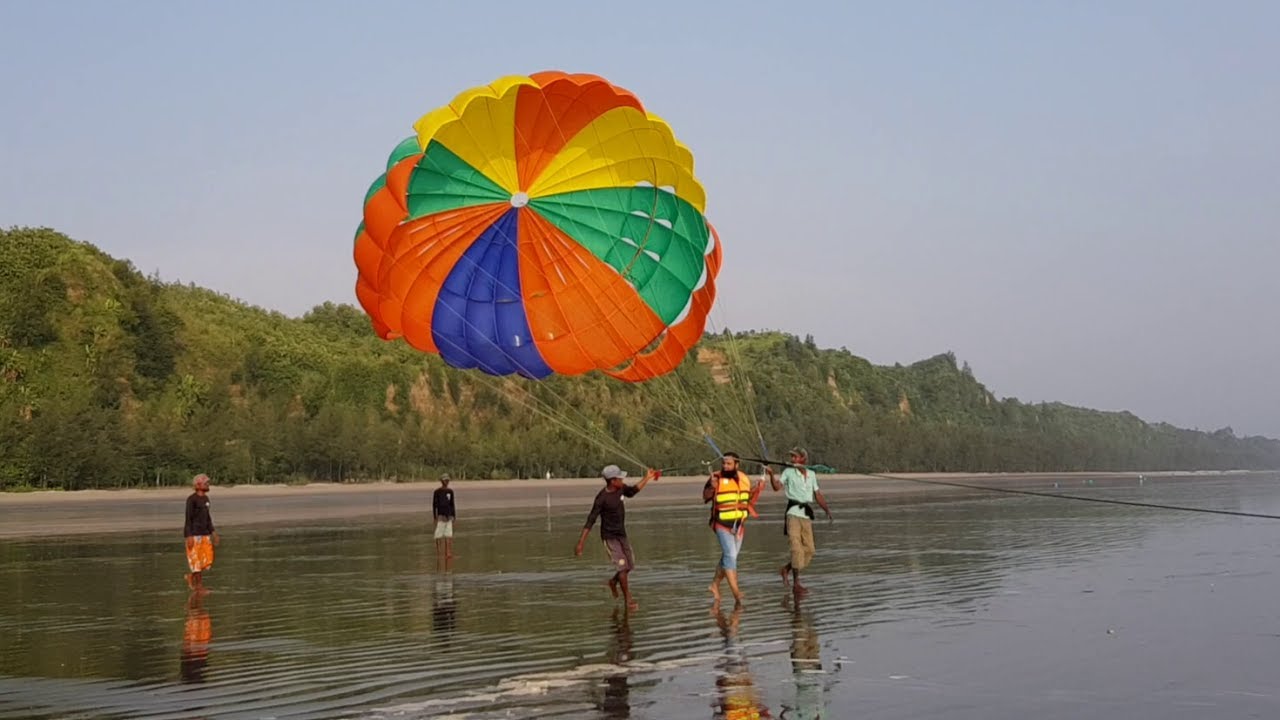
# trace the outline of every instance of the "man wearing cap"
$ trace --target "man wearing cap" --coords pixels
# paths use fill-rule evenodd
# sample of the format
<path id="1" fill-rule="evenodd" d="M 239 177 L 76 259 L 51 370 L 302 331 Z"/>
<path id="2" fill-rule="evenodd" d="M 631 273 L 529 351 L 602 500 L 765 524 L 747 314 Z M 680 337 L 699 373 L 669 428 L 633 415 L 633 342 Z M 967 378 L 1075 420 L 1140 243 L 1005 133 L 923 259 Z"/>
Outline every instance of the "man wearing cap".
<path id="1" fill-rule="evenodd" d="M 585 541 L 598 517 L 601 522 L 601 538 L 615 573 L 607 584 L 613 596 L 617 599 L 620 588 L 629 610 L 639 609 L 629 590 L 628 576 L 635 566 L 634 555 L 625 530 L 625 509 L 623 499 L 634 496 L 640 492 L 650 480 L 656 480 L 659 472 L 650 468 L 638 484 L 631 486 L 625 484 L 626 473 L 615 465 L 609 465 L 601 471 L 606 486 L 597 494 L 575 549 L 575 556 L 581 556 Z"/>
<path id="2" fill-rule="evenodd" d="M 829 507 L 819 488 L 817 474 L 806 466 L 808 459 L 807 451 L 802 448 L 794 448 L 790 454 L 791 465 L 778 478 L 771 467 L 765 467 L 774 492 L 785 489 L 787 507 L 785 516 L 784 533 L 789 538 L 790 552 L 790 561 L 779 570 L 785 585 L 790 585 L 793 578 L 794 591 L 799 595 L 808 591 L 800 582 L 800 572 L 808 566 L 816 552 L 812 527 L 812 522 L 815 515 L 813 508 L 815 502 L 822 508 L 828 519 L 833 518 Z"/>
<path id="3" fill-rule="evenodd" d="M 185 577 L 190 588 L 203 593 L 202 574 L 212 567 L 214 559 L 214 547 L 218 544 L 220 539 L 214 527 L 210 511 L 211 504 L 208 497 L 210 478 L 203 473 L 193 477 L 193 492 L 186 500 L 184 528 L 184 540 L 189 572 Z"/>
<path id="4" fill-rule="evenodd" d="M 445 559 L 453 558 L 452 545 L 454 530 L 453 524 L 456 515 L 454 491 L 449 488 L 450 480 L 449 474 L 444 474 L 440 480 L 441 486 L 434 491 L 433 496 L 434 537 L 437 556 L 441 555 L 442 548 Z"/>

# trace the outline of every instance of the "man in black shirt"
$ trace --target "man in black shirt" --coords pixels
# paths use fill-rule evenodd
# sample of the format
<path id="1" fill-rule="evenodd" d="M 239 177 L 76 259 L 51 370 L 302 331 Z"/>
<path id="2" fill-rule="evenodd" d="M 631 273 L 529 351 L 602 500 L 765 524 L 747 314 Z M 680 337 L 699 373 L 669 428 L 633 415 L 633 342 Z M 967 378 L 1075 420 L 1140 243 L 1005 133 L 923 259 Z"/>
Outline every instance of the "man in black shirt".
<path id="1" fill-rule="evenodd" d="M 659 472 L 650 468 L 638 485 L 630 486 L 625 484 L 626 473 L 615 465 L 609 465 L 601 472 L 607 486 L 597 494 L 575 550 L 575 555 L 581 556 L 585 541 L 597 519 L 601 521 L 601 537 L 610 560 L 616 571 L 608 583 L 613 596 L 617 598 L 620 587 L 629 610 L 639 609 L 629 592 L 628 575 L 634 568 L 634 555 L 626 534 L 624 498 L 636 496 L 650 480 L 657 480 Z"/>
<path id="2" fill-rule="evenodd" d="M 450 476 L 446 474 L 441 477 L 441 486 L 434 491 L 433 500 L 434 536 L 437 556 L 441 556 L 441 549 L 445 559 L 452 559 L 453 524 L 456 515 L 454 491 L 449 488 Z"/>
<path id="3" fill-rule="evenodd" d="M 203 591 L 202 573 L 212 567 L 214 556 L 214 548 L 220 540 L 212 522 L 208 494 L 210 483 L 208 476 L 200 473 L 193 480 L 194 491 L 186 500 L 184 531 L 186 554 L 190 572 L 186 576 L 187 584 L 194 590 Z"/>

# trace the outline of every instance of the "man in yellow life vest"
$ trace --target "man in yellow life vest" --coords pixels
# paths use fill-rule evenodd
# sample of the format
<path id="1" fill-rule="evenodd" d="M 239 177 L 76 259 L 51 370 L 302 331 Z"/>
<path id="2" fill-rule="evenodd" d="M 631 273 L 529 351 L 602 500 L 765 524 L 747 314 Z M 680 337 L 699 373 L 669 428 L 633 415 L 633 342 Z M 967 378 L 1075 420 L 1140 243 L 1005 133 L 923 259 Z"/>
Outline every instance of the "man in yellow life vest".
<path id="1" fill-rule="evenodd" d="M 749 476 L 739 468 L 739 456 L 731 451 L 723 456 L 721 470 L 713 473 L 704 487 L 702 495 L 704 503 L 711 503 L 710 525 L 720 543 L 722 553 L 712 583 L 708 586 L 716 604 L 721 600 L 720 587 L 722 580 L 726 580 L 737 604 L 742 605 L 744 600 L 737 581 L 737 558 L 740 552 L 745 532 L 745 524 L 748 516 L 758 517 L 754 505 L 764 487 L 763 480 L 753 486 Z"/>

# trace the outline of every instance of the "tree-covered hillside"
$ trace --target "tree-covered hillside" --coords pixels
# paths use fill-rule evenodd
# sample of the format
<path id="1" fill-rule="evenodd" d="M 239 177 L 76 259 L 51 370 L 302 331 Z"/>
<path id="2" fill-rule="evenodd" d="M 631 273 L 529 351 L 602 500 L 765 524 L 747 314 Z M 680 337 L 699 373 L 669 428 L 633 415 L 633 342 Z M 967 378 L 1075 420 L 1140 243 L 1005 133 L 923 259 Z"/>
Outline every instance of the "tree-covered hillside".
<path id="1" fill-rule="evenodd" d="M 803 442 L 818 461 L 849 471 L 996 471 L 1252 468 L 1280 468 L 1280 441 L 1237 437 L 1228 429 L 1209 434 L 1146 423 L 1129 413 L 1104 413 L 1056 404 L 1029 405 L 995 397 L 948 353 L 909 366 L 879 367 L 851 354 L 775 332 L 709 335 L 675 375 L 635 386 L 595 375 L 534 382 L 450 369 L 437 358 L 375 337 L 360 309 L 326 303 L 297 320 L 207 290 L 146 278 L 131 265 L 48 229 L 18 228 L 0 232 L 0 489 L 26 486 L 76 488 L 185 483 L 193 472 L 209 472 L 221 482 L 422 478 L 443 471 L 472 478 L 585 475 L 622 455 L 659 466 L 691 467 L 711 457 L 704 433 L 725 450 L 760 451 L 756 428 L 771 449 Z"/>

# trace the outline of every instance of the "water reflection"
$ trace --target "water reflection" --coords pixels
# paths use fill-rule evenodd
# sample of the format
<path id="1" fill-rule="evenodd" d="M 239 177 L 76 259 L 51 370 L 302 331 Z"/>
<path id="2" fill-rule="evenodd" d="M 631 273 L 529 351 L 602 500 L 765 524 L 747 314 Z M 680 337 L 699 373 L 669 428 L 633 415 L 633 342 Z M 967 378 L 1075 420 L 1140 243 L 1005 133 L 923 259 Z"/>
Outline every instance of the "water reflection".
<path id="1" fill-rule="evenodd" d="M 742 605 L 735 605 L 733 611 L 727 615 L 717 606 L 713 611 L 723 640 L 722 656 L 716 666 L 716 691 L 713 717 L 719 720 L 743 720 L 772 717 L 769 710 L 760 700 L 760 694 L 750 669 L 747 650 L 738 639 L 738 634 L 742 610 Z"/>
<path id="2" fill-rule="evenodd" d="M 784 704 L 779 720 L 821 720 L 826 709 L 826 703 L 819 637 L 812 612 L 802 608 L 802 595 L 796 595 L 793 599 L 789 594 L 783 603 L 790 616 L 791 626 L 791 639 L 790 654 L 795 690 L 794 700 Z"/>
<path id="3" fill-rule="evenodd" d="M 216 600 L 192 598 L 186 608 L 179 678 L 172 663 L 178 623 L 172 544 L 166 534 L 109 535 L 102 539 L 0 540 L 0 717 L 190 717 L 192 701 L 239 717 L 439 717 L 446 707 L 531 717 L 683 718 L 714 706 L 717 717 L 769 717 L 766 699 L 777 717 L 850 717 L 853 704 L 865 715 L 900 684 L 855 682 L 834 672 L 856 648 L 860 675 L 916 674 L 948 648 L 938 637 L 950 640 L 952 650 L 1004 642 L 1010 607 L 1030 612 L 1068 592 L 1113 624 L 1116 612 L 1100 605 L 1148 602 L 1173 578 L 1145 575 L 1143 553 L 1161 550 L 1181 573 L 1218 560 L 1231 569 L 1265 555 L 1237 540 L 1253 526 L 1177 515 L 1180 532 L 1191 526 L 1225 534 L 1189 548 L 1175 538 L 1148 547 L 1146 536 L 1170 527 L 1169 514 L 1049 500 L 981 498 L 859 507 L 855 520 L 821 529 L 812 593 L 798 606 L 779 597 L 752 606 L 742 631 L 749 644 L 738 647 L 736 612 L 708 615 L 698 559 L 710 549 L 701 508 L 636 514 L 636 535 L 646 567 L 646 594 L 665 599 L 635 616 L 611 615 L 592 573 L 563 557 L 563 540 L 582 529 L 578 514 L 551 514 L 554 532 L 543 532 L 544 513 L 476 519 L 467 553 L 434 573 L 438 563 L 415 518 L 246 529 L 236 557 L 220 568 Z M 762 532 L 741 566 L 756 598 L 779 587 L 772 557 L 787 552 L 781 532 Z M 1222 488 L 1190 485 L 1150 486 L 1114 497 L 1217 506 Z M 1230 487 L 1255 498 L 1241 506 L 1264 510 L 1280 500 L 1280 484 L 1251 482 Z M 984 688 L 993 662 L 990 658 L 934 670 Z M 1042 657 L 1039 647 L 1001 653 L 1002 671 Z M 1093 570 L 1111 563 L 1120 569 L 1120 585 L 1103 586 Z M 218 614 L 218 665 L 211 668 L 210 604 Z M 412 708 L 401 715 L 373 711 L 389 702 Z M 88 599 L 85 585 L 101 589 Z"/>
<path id="4" fill-rule="evenodd" d="M 451 555 L 436 555 L 436 569 L 438 573 L 451 573 L 453 570 L 454 557 Z"/>
<path id="5" fill-rule="evenodd" d="M 432 630 L 436 640 L 446 647 L 451 646 L 457 626 L 457 620 L 456 616 L 457 606 L 454 587 L 454 577 L 449 574 L 437 578 L 434 585 L 432 600 Z"/>
<path id="6" fill-rule="evenodd" d="M 208 646 L 212 639 L 212 627 L 210 615 L 203 605 L 205 593 L 197 591 L 191 593 L 186 604 L 186 613 L 180 662 L 180 676 L 183 683 L 203 683 L 206 667 L 208 663 Z"/>
<path id="7" fill-rule="evenodd" d="M 621 608 L 615 607 L 612 617 L 612 633 L 608 653 L 608 661 L 618 667 L 618 671 L 609 673 L 604 679 L 604 696 L 598 707 L 603 717 L 611 720 L 631 718 L 630 695 L 630 683 L 626 666 L 631 658 L 633 639 L 629 613 Z"/>

